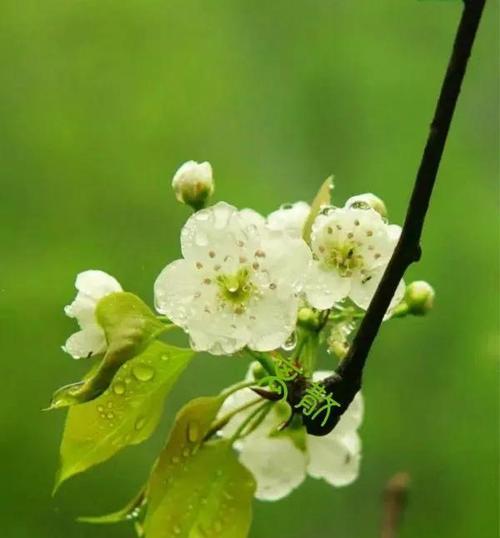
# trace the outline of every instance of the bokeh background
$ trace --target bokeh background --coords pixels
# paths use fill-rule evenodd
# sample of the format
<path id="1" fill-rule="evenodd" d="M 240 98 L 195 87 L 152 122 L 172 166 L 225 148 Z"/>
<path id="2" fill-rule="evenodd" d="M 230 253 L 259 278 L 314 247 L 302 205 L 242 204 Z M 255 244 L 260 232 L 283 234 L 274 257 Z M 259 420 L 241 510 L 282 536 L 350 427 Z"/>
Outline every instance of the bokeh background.
<path id="1" fill-rule="evenodd" d="M 61 310 L 73 298 L 75 273 L 88 268 L 100 268 L 116 275 L 125 287 L 152 302 L 152 281 L 167 262 L 179 256 L 179 231 L 189 212 L 174 201 L 169 185 L 173 172 L 185 159 L 211 160 L 217 180 L 217 198 L 268 213 L 284 202 L 311 198 L 321 181 L 332 172 L 336 177 L 335 199 L 341 203 L 353 193 L 373 191 L 385 199 L 394 222 L 401 222 L 457 24 L 462 2 L 402 0 L 253 0 L 122 0 L 1 0 L 0 9 L 0 263 L 1 404 L 0 408 L 1 534 L 8 538 L 132 538 L 129 526 L 93 527 L 74 522 L 77 515 L 102 513 L 120 507 L 140 486 L 166 435 L 174 410 L 194 395 L 214 393 L 241 376 L 247 366 L 234 358 L 197 357 L 169 399 L 165 419 L 151 441 L 121 453 L 116 459 L 66 483 L 55 498 L 50 497 L 64 413 L 41 413 L 54 388 L 79 378 L 86 366 L 67 357 L 59 347 L 75 327 Z M 337 490 L 312 479 L 281 503 L 256 503 L 251 538 L 378 537 L 381 514 L 380 492 L 395 471 L 407 470 L 414 480 L 402 538 L 496 538 L 498 521 L 498 332 L 499 327 L 498 202 L 498 5 L 489 1 L 446 150 L 423 239 L 423 260 L 409 271 L 408 279 L 422 278 L 431 281 L 437 292 L 436 308 L 428 318 L 399 320 L 385 324 L 372 352 L 366 377 L 367 414 L 363 427 L 364 453 L 361 476 L 353 486 Z"/>

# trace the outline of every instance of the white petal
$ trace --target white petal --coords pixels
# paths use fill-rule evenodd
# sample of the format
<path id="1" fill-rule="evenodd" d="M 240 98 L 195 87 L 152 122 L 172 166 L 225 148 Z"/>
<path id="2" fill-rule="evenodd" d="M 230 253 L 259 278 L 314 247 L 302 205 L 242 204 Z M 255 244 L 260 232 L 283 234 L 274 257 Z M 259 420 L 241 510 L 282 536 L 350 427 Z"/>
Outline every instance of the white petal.
<path id="1" fill-rule="evenodd" d="M 326 435 L 321 437 L 307 435 L 307 445 L 309 456 L 309 463 L 307 469 L 309 475 L 315 478 L 322 478 L 330 484 L 337 487 L 348 485 L 356 479 L 359 473 L 359 468 L 361 456 L 361 442 L 357 433 L 354 432 L 343 437 Z"/>
<path id="2" fill-rule="evenodd" d="M 285 231 L 293 237 L 300 238 L 302 237 L 302 233 L 305 222 L 310 212 L 310 206 L 306 202 L 300 201 L 293 204 L 284 206 L 268 215 L 267 222 L 270 229 L 281 231 Z"/>
<path id="3" fill-rule="evenodd" d="M 194 299 L 195 295 L 202 286 L 201 280 L 202 276 L 196 273 L 193 265 L 181 259 L 173 262 L 166 266 L 157 278 L 154 285 L 155 305 L 158 312 L 167 316 L 175 323 L 181 326 L 185 326 L 186 320 L 186 313 Z"/>
<path id="4" fill-rule="evenodd" d="M 253 304 L 249 308 L 249 314 L 253 318 L 249 321 L 250 337 L 248 345 L 250 348 L 259 351 L 270 351 L 278 348 L 283 345 L 290 336 L 295 327 L 299 302 L 298 298 L 294 296 L 292 289 L 280 290 L 279 287 L 275 290 L 270 290 L 266 292 Z"/>
<path id="5" fill-rule="evenodd" d="M 188 219 L 181 232 L 181 247 L 184 258 L 190 261 L 206 262 L 211 260 L 216 263 L 233 253 L 236 243 L 247 239 L 243 226 L 236 208 L 222 201 L 215 205 L 197 212 Z M 256 227 L 253 223 L 246 226 L 253 231 Z M 215 257 L 211 259 L 210 252 L 215 253 Z M 228 247 L 231 252 L 226 252 Z"/>
<path id="6" fill-rule="evenodd" d="M 262 269 L 268 272 L 270 280 L 279 285 L 282 281 L 297 291 L 301 290 L 305 282 L 310 265 L 312 261 L 312 254 L 307 244 L 300 238 L 293 238 L 282 232 L 271 231 L 264 235 L 260 249 L 267 255 L 262 262 Z"/>
<path id="7" fill-rule="evenodd" d="M 308 273 L 304 290 L 308 301 L 312 306 L 320 310 L 324 310 L 332 307 L 334 303 L 343 299 L 348 295 L 350 287 L 350 279 L 342 277 L 334 270 L 325 270 L 321 268 L 317 262 L 312 262 Z"/>
<path id="8" fill-rule="evenodd" d="M 114 292 L 118 292 L 122 291 L 122 288 L 116 279 L 110 275 L 100 270 L 88 270 L 78 274 L 75 285 L 78 290 L 92 299 L 98 300 L 107 295 Z"/>
<path id="9" fill-rule="evenodd" d="M 289 494 L 302 483 L 306 475 L 306 455 L 297 448 L 288 437 L 274 437 L 272 438 L 251 438 L 242 446 L 239 460 L 253 475 L 257 483 L 256 498 L 269 501 L 281 499 Z"/>
<path id="10" fill-rule="evenodd" d="M 386 266 L 382 266 L 367 272 L 363 275 L 355 275 L 352 279 L 352 284 L 349 296 L 358 306 L 364 309 L 367 309 L 374 295 L 386 268 Z M 400 302 L 404 294 L 405 289 L 404 282 L 401 280 L 391 302 L 389 308 L 390 309 Z"/>
<path id="11" fill-rule="evenodd" d="M 80 326 L 83 327 L 94 324 L 96 323 L 95 316 L 95 310 L 97 302 L 96 300 L 80 292 L 79 292 L 72 303 L 64 308 L 65 313 L 69 317 L 77 319 Z"/>
<path id="12" fill-rule="evenodd" d="M 84 329 L 75 333 L 68 338 L 63 348 L 63 350 L 71 355 L 76 359 L 89 357 L 104 352 L 106 348 L 106 341 L 104 333 L 102 329 L 96 325 Z"/>

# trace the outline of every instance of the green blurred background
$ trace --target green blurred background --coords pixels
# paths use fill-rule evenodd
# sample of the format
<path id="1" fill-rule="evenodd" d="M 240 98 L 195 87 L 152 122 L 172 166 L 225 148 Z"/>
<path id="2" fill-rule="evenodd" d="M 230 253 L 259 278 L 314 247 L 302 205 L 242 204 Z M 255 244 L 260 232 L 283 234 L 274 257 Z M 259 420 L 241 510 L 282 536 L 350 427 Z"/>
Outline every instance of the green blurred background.
<path id="1" fill-rule="evenodd" d="M 370 190 L 385 198 L 393 221 L 401 223 L 460 12 L 460 2 L 401 0 L 267 0 L 72 0 L 2 0 L 0 7 L 0 316 L 2 389 L 0 412 L 1 535 L 10 538 L 133 537 L 129 526 L 93 527 L 74 522 L 76 515 L 103 513 L 121 506 L 139 487 L 164 439 L 174 411 L 191 396 L 216 393 L 243 373 L 247 365 L 230 358 L 197 357 L 170 397 L 165 418 L 153 439 L 65 485 L 54 499 L 50 496 L 64 416 L 41 413 L 54 388 L 77 379 L 86 367 L 65 355 L 59 347 L 75 327 L 61 309 L 73 299 L 76 272 L 96 267 L 114 274 L 125 287 L 152 302 L 152 281 L 167 262 L 179 256 L 179 231 L 189 211 L 175 202 L 168 183 L 179 164 L 188 159 L 212 161 L 217 181 L 217 198 L 268 213 L 283 202 L 310 198 L 326 175 L 336 174 L 335 198 L 341 203 L 350 195 Z M 423 260 L 409 271 L 408 279 L 425 278 L 437 288 L 436 308 L 428 318 L 392 321 L 384 327 L 371 354 L 364 391 L 367 403 L 362 471 L 355 485 L 337 490 L 312 479 L 281 503 L 256 503 L 252 538 L 377 537 L 381 514 L 380 491 L 391 474 L 403 469 L 411 473 L 413 486 L 402 538 L 495 538 L 498 524 L 498 99 L 498 5 L 489 1 L 446 150 L 423 239 Z"/>

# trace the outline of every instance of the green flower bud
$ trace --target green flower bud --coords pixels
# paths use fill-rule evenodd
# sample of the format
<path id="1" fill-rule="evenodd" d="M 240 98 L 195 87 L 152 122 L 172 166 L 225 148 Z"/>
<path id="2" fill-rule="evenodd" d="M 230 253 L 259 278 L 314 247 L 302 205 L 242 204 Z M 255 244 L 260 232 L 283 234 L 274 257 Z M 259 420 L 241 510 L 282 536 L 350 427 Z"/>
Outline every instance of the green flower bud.
<path id="1" fill-rule="evenodd" d="M 256 362 L 251 363 L 250 367 L 252 376 L 254 380 L 258 381 L 262 379 L 266 376 L 268 375 L 266 371 L 261 365 L 259 362 L 255 361 Z"/>
<path id="2" fill-rule="evenodd" d="M 314 330 L 318 328 L 320 324 L 319 314 L 310 308 L 304 307 L 299 310 L 298 315 L 298 321 L 299 325 L 309 329 L 314 329 Z"/>
<path id="3" fill-rule="evenodd" d="M 172 187 L 175 193 L 177 200 L 192 207 L 196 211 L 205 207 L 214 190 L 214 184 L 212 172 L 212 168 L 209 162 L 198 163 L 194 161 L 187 161 L 178 169 L 173 178 L 172 183 Z"/>
<path id="4" fill-rule="evenodd" d="M 416 315 L 425 315 L 432 309 L 435 295 L 435 291 L 430 284 L 424 281 L 414 281 L 407 286 L 405 293 L 404 301 L 408 308 L 408 313 Z"/>
<path id="5" fill-rule="evenodd" d="M 363 208 L 371 208 L 378 212 L 382 217 L 387 218 L 387 210 L 385 204 L 382 199 L 371 193 L 365 193 L 360 195 L 354 196 L 348 199 L 345 205 L 346 207 Z"/>

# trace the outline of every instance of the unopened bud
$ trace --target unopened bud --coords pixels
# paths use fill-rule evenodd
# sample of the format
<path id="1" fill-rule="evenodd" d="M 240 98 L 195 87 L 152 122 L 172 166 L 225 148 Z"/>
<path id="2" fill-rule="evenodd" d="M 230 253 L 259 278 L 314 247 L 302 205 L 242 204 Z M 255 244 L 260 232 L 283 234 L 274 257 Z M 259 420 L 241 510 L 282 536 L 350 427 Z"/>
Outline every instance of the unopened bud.
<path id="1" fill-rule="evenodd" d="M 414 281 L 407 286 L 405 293 L 404 301 L 408 308 L 408 313 L 416 315 L 424 315 L 432 309 L 435 295 L 434 290 L 430 284 L 424 281 Z"/>
<path id="2" fill-rule="evenodd" d="M 320 326 L 319 314 L 310 308 L 304 307 L 299 310 L 298 315 L 298 323 L 303 327 L 310 329 L 316 329 Z"/>
<path id="3" fill-rule="evenodd" d="M 251 373 L 254 380 L 258 381 L 265 377 L 267 374 L 266 370 L 263 368 L 261 364 L 256 361 L 254 361 L 251 365 Z"/>
<path id="4" fill-rule="evenodd" d="M 212 168 L 209 162 L 198 163 L 194 161 L 187 161 L 178 169 L 173 178 L 172 184 L 177 200 L 192 207 L 196 211 L 205 207 L 208 200 L 213 193 L 214 189 L 214 184 L 212 172 Z"/>
<path id="5" fill-rule="evenodd" d="M 354 196 L 348 199 L 345 205 L 346 207 L 357 208 L 371 208 L 378 212 L 382 217 L 387 218 L 387 210 L 385 204 L 382 199 L 371 193 L 365 193 L 360 195 Z"/>

